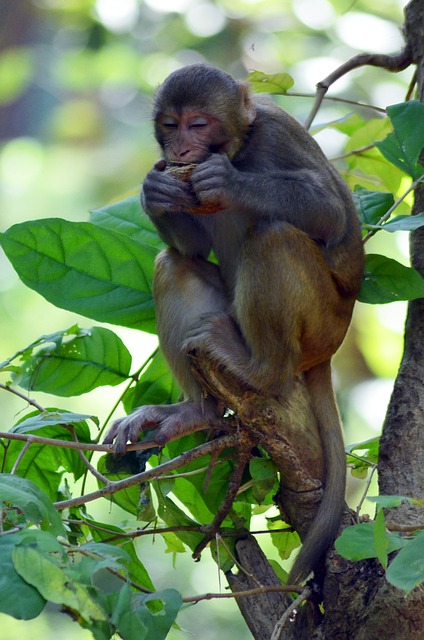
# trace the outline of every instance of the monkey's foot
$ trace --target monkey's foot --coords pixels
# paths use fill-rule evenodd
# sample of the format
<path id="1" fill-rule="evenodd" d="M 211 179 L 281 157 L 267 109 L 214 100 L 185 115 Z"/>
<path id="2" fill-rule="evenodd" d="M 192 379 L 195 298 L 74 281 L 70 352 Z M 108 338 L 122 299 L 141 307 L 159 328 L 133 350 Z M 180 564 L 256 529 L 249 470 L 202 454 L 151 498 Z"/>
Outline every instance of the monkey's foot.
<path id="1" fill-rule="evenodd" d="M 183 346 L 188 354 L 198 350 L 205 353 L 214 362 L 228 372 L 239 383 L 246 387 L 250 387 L 246 379 L 245 372 L 249 370 L 250 358 L 240 332 L 234 320 L 227 313 L 212 313 L 201 316 L 199 323 L 189 332 L 188 337 Z"/>
<path id="2" fill-rule="evenodd" d="M 161 447 L 170 441 L 191 433 L 208 428 L 213 424 L 218 424 L 222 421 L 215 403 L 207 400 L 203 403 L 187 401 L 172 405 L 147 405 L 139 408 L 127 416 L 117 420 L 113 423 L 104 440 L 104 444 L 110 444 L 115 441 L 116 453 L 121 454 L 125 453 L 128 442 L 133 443 L 138 441 L 140 433 L 144 431 L 154 430 L 148 441 Z"/>

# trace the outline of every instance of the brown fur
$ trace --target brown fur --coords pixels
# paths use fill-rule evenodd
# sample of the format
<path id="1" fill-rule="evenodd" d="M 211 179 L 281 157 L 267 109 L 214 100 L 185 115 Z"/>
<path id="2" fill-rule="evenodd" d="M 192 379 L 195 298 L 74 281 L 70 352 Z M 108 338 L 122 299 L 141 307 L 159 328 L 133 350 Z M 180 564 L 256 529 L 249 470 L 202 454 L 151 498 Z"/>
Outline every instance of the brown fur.
<path id="1" fill-rule="evenodd" d="M 344 338 L 362 278 L 363 251 L 358 220 L 348 190 L 313 139 L 293 118 L 262 98 L 251 97 L 245 85 L 235 82 L 230 76 L 208 65 L 193 65 L 172 74 L 158 90 L 154 111 L 156 135 L 166 162 L 180 160 L 199 164 L 193 171 L 190 185 L 164 172 L 158 164 L 147 176 L 143 185 L 142 202 L 162 238 L 171 247 L 158 257 L 154 287 L 158 316 L 158 329 L 163 350 L 189 401 L 174 407 L 174 420 L 169 407 L 142 407 L 113 426 L 106 441 L 116 439 L 122 451 L 128 438 L 133 442 L 154 413 L 159 437 L 166 440 L 196 428 L 201 410 L 204 424 L 220 420 L 220 407 L 213 397 L 203 406 L 201 400 L 202 390 L 191 373 L 186 351 L 199 346 L 243 383 L 268 396 L 284 398 L 290 391 L 295 375 L 304 372 L 323 446 L 327 472 L 322 503 L 290 576 L 290 582 L 302 581 L 317 567 L 337 532 L 344 503 L 345 459 L 340 422 L 331 383 L 330 359 Z M 205 204 L 219 202 L 223 210 L 211 215 L 189 215 L 195 201 Z M 212 248 L 220 266 L 206 261 Z"/>

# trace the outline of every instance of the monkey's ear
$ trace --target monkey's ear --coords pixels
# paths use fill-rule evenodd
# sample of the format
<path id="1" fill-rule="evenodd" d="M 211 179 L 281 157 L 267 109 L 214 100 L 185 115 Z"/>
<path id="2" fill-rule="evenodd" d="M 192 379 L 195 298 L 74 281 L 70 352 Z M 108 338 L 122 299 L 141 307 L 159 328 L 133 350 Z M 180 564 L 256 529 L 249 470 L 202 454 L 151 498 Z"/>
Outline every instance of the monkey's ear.
<path id="1" fill-rule="evenodd" d="M 244 113 L 245 121 L 246 125 L 251 125 L 256 117 L 256 110 L 255 106 L 253 102 L 252 96 L 248 82 L 240 82 L 239 85 L 244 109 Z"/>

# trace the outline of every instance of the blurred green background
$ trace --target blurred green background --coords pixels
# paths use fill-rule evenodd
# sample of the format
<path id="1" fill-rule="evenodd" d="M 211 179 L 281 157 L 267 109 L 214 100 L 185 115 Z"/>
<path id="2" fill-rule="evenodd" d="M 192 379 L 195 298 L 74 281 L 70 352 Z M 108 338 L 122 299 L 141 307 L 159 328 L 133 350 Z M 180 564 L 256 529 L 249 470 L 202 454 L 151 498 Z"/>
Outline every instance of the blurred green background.
<path id="1" fill-rule="evenodd" d="M 393 0 L 186 0 L 0 0 L 0 231 L 25 220 L 47 217 L 87 220 L 87 210 L 98 208 L 137 189 L 158 155 L 150 120 L 151 97 L 156 86 L 173 70 L 185 64 L 205 59 L 242 79 L 249 71 L 288 72 L 295 78 L 294 92 L 313 94 L 316 83 L 358 51 L 392 53 L 402 48 L 401 28 L 405 1 Z M 351 332 L 335 361 L 335 379 L 344 420 L 347 443 L 362 441 L 379 433 L 401 354 L 405 305 L 397 303 L 380 307 L 358 304 Z M 78 323 L 90 327 L 90 321 L 53 307 L 19 281 L 4 255 L 0 252 L 0 361 L 44 334 Z M 179 556 L 173 569 L 160 540 L 145 539 L 139 549 L 158 589 L 173 585 L 185 595 L 219 590 L 216 566 L 205 557 L 199 565 Z M 383 107 L 403 100 L 412 76 L 412 69 L 396 75 L 375 68 L 364 68 L 336 82 L 329 93 Z M 214 601 L 199 604 L 178 616 L 182 630 L 171 631 L 172 639 L 189 638 L 250 637 L 233 601 Z M 52 610 L 33 622 L 19 622 L 0 614 L 1 639 L 10 640 L 21 634 L 36 640 L 87 638 L 92 636 Z M 86 397 L 61 401 L 61 407 L 100 414 L 105 419 L 112 404 L 109 390 L 100 389 Z M 404 233 L 377 235 L 368 248 L 408 263 L 408 236 Z M 154 347 L 154 337 L 114 327 L 134 354 L 134 370 Z M 0 430 L 7 431 L 27 407 L 10 394 L 1 392 Z M 366 118 L 374 114 L 343 103 L 325 102 L 315 122 L 316 126 L 356 111 Z M 341 155 L 346 138 L 335 130 L 325 130 L 315 136 L 330 158 Z M 303 121 L 311 108 L 312 98 L 283 96 L 276 99 L 282 107 Z M 109 507 L 96 504 L 97 515 Z M 43 394 L 42 405 L 49 406 L 49 399 Z M 349 487 L 355 503 L 355 484 Z"/>

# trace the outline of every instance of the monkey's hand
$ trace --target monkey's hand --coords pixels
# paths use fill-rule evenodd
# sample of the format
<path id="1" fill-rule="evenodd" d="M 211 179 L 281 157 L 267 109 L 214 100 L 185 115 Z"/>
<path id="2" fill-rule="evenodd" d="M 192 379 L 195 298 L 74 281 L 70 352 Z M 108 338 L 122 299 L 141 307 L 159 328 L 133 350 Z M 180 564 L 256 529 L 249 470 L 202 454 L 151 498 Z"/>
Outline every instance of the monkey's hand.
<path id="1" fill-rule="evenodd" d="M 207 429 L 212 425 L 220 425 L 222 417 L 217 410 L 216 402 L 210 398 L 201 403 L 190 401 L 184 401 L 180 403 L 171 405 L 146 405 L 140 407 L 127 416 L 117 420 L 113 423 L 104 440 L 104 444 L 112 444 L 115 440 L 115 450 L 117 454 L 125 453 L 128 441 L 132 443 L 137 442 L 141 433 L 151 431 L 143 441 L 163 447 L 167 442 L 199 430 Z"/>
<path id="2" fill-rule="evenodd" d="M 198 203 L 189 183 L 183 181 L 155 167 L 147 175 L 143 183 L 141 198 L 143 207 L 150 215 L 159 216 L 165 213 L 174 213 L 183 212 L 191 209 L 198 205 Z"/>
<path id="3" fill-rule="evenodd" d="M 231 199 L 230 186 L 233 182 L 238 172 L 233 166 L 225 154 L 219 154 L 215 153 L 210 155 L 207 159 L 195 168 L 191 176 L 191 182 L 194 192 L 201 203 L 204 204 L 219 202 L 224 209 L 231 204 Z"/>

